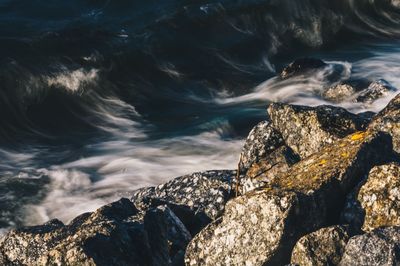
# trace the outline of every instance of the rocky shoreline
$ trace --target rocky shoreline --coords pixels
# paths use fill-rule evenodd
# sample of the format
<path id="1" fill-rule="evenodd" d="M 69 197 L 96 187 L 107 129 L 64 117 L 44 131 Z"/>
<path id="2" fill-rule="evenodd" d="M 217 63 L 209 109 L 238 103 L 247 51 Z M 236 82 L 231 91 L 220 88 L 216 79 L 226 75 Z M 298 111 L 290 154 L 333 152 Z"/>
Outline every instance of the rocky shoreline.
<path id="1" fill-rule="evenodd" d="M 57 220 L 52 220 L 43 225 L 14 229 L 0 240 L 0 265 L 287 265 L 396 265 L 400 263 L 400 128 L 400 93 L 378 114 L 353 114 L 342 108 L 330 106 L 309 107 L 278 103 L 269 104 L 267 120 L 256 125 L 247 138 L 236 170 L 210 171 L 179 177 L 156 187 L 144 188 L 134 192 L 130 199 L 123 199 L 105 206 L 91 213 L 82 214 L 66 225 Z M 376 81 L 363 88 L 350 84 L 339 84 L 329 89 L 324 97 L 337 101 L 353 94 L 354 101 L 370 102 L 395 89 L 383 81 Z M 324 67 L 325 63 L 314 59 L 303 59 L 294 62 L 282 71 L 280 78 L 284 79 L 317 68 Z"/>

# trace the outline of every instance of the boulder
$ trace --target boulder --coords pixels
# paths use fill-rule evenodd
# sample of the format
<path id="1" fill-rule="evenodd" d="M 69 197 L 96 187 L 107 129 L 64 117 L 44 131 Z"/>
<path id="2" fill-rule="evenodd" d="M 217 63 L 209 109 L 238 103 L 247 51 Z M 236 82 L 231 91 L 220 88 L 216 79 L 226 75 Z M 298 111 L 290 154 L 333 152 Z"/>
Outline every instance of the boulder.
<path id="1" fill-rule="evenodd" d="M 399 265 L 400 261 L 400 252 L 399 254 L 400 246 L 400 227 L 388 227 L 386 228 L 380 228 L 366 234 L 352 237 L 347 244 L 345 250 L 344 254 L 339 265 L 344 266 L 367 266 L 372 265 L 376 266 Z"/>
<path id="2" fill-rule="evenodd" d="M 375 116 L 369 126 L 371 130 L 388 132 L 392 136 L 394 149 L 397 153 L 400 153 L 400 93 L 395 98 L 391 100 L 389 104 L 380 112 Z"/>
<path id="3" fill-rule="evenodd" d="M 295 75 L 303 74 L 305 72 L 312 70 L 321 68 L 327 66 L 327 64 L 321 60 L 320 59 L 310 58 L 299 58 L 301 59 L 297 59 L 284 68 L 280 74 L 281 79 L 286 79 Z"/>
<path id="4" fill-rule="evenodd" d="M 301 236 L 333 223 L 337 222 L 346 194 L 357 184 L 373 165 L 379 164 L 384 160 L 386 150 L 391 148 L 391 138 L 385 133 L 359 132 L 325 147 L 319 152 L 292 166 L 288 172 L 277 178 L 266 187 L 234 199 L 228 202 L 225 212 L 221 219 L 216 220 L 194 237 L 188 246 L 185 259 L 187 265 L 256 265 L 273 265 L 287 263 L 293 246 Z"/>
<path id="5" fill-rule="evenodd" d="M 396 91 L 396 88 L 395 88 L 385 80 L 381 79 L 380 80 L 372 82 L 367 88 L 359 93 L 356 99 L 356 102 L 368 103 L 372 103 L 380 98 L 390 95 L 388 94 Z"/>
<path id="6" fill-rule="evenodd" d="M 268 111 L 273 126 L 281 133 L 286 144 L 303 158 L 317 152 L 325 145 L 330 144 L 337 140 L 357 131 L 362 130 L 366 127 L 368 120 L 351 113 L 342 108 L 330 106 L 325 106 L 311 107 L 291 105 L 287 104 L 275 103 L 269 106 Z"/>
<path id="7" fill-rule="evenodd" d="M 331 102 L 337 103 L 345 101 L 351 99 L 352 96 L 356 93 L 356 89 L 352 86 L 348 84 L 338 84 L 325 90 L 322 94 L 323 99 L 324 99 Z"/>
<path id="8" fill-rule="evenodd" d="M 130 200 L 134 203 L 136 207 L 143 211 L 162 205 L 167 205 L 179 218 L 185 225 L 193 235 L 199 231 L 205 226 L 213 220 L 217 218 L 223 213 L 226 202 L 231 198 L 232 194 L 231 188 L 234 187 L 233 184 L 236 177 L 236 171 L 210 171 L 192 174 L 179 177 L 159 186 L 141 189 L 135 192 Z"/>
<path id="9" fill-rule="evenodd" d="M 76 218 L 67 225 L 57 220 L 53 220 L 43 225 L 17 229 L 10 232 L 5 236 L 0 244 L 0 257 L 6 265 L 169 265 L 177 255 L 182 254 L 189 239 L 190 235 L 176 216 L 166 207 L 160 207 L 147 213 L 143 216 L 128 199 L 122 199 L 118 201 L 105 206 L 92 213 L 86 213 Z"/>
<path id="10" fill-rule="evenodd" d="M 331 227 L 323 228 L 317 231 L 302 237 L 296 244 L 292 252 L 291 263 L 294 265 L 311 265 L 315 266 L 338 265 L 342 257 L 347 243 L 351 236 L 351 233 L 348 227 L 336 225 Z"/>

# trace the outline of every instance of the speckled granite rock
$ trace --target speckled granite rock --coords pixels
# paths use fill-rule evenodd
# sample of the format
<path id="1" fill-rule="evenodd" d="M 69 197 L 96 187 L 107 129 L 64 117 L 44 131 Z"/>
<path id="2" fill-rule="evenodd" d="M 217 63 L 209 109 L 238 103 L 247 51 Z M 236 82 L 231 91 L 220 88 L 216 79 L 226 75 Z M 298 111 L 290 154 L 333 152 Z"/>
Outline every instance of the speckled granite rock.
<path id="1" fill-rule="evenodd" d="M 383 228 L 377 229 L 372 232 L 366 234 L 353 237 L 350 239 L 346 246 L 344 254 L 339 265 L 344 266 L 368 266 L 372 265 L 376 266 L 399 265 L 400 263 L 400 227 L 389 227 L 387 228 Z"/>
<path id="2" fill-rule="evenodd" d="M 293 265 L 310 266 L 316 266 L 337 265 L 340 261 L 344 252 L 346 244 L 351 236 L 351 233 L 348 227 L 337 225 L 321 229 L 317 231 L 302 237 L 296 244 L 292 253 L 291 262 Z"/>
<path id="3" fill-rule="evenodd" d="M 393 140 L 393 145 L 396 152 L 400 154 L 400 94 L 398 94 L 381 112 L 376 115 L 369 126 L 369 128 L 373 130 L 380 131 L 388 132 L 392 136 Z"/>
<path id="4" fill-rule="evenodd" d="M 168 205 L 181 220 L 193 235 L 210 222 L 218 217 L 222 214 L 226 202 L 231 198 L 232 194 L 231 188 L 236 176 L 236 171 L 208 171 L 206 172 L 196 173 L 176 178 L 164 184 L 154 187 L 141 189 L 135 192 L 131 199 L 137 208 L 144 211 L 151 207 L 155 207 L 159 205 Z"/>
<path id="5" fill-rule="evenodd" d="M 397 88 L 395 88 L 385 80 L 381 79 L 371 83 L 367 88 L 359 93 L 356 99 L 357 102 L 368 103 L 372 103 L 380 98 L 387 96 L 390 92 L 395 92 Z"/>
<path id="6" fill-rule="evenodd" d="M 221 219 L 214 222 L 199 233 L 190 243 L 187 250 L 185 261 L 187 265 L 243 265 L 247 262 L 251 265 L 269 265 L 282 264 L 288 262 L 292 248 L 300 236 L 313 231 L 337 220 L 346 195 L 361 179 L 373 165 L 381 162 L 387 149 L 391 150 L 391 140 L 389 136 L 383 133 L 370 133 L 359 132 L 324 148 L 319 152 L 296 164 L 286 173 L 275 180 L 268 186 L 260 191 L 252 192 L 228 202 L 225 212 Z"/>
<path id="7" fill-rule="evenodd" d="M 273 125 L 282 135 L 287 145 L 303 158 L 304 158 L 320 150 L 322 146 L 332 143 L 337 140 L 357 131 L 364 129 L 368 121 L 356 115 L 349 112 L 342 108 L 328 106 L 308 107 L 276 103 L 269 106 L 268 111 L 270 117 Z"/>
<path id="8" fill-rule="evenodd" d="M 356 92 L 355 88 L 349 84 L 339 84 L 325 90 L 322 94 L 322 97 L 326 100 L 331 102 L 338 103 L 352 98 Z"/>
<path id="9" fill-rule="evenodd" d="M 301 59 L 297 59 L 284 68 L 280 74 L 281 79 L 286 79 L 292 76 L 296 75 L 301 74 L 307 71 L 324 67 L 328 64 L 319 59 L 311 58 L 299 58 Z"/>
<path id="10" fill-rule="evenodd" d="M 281 135 L 277 130 L 272 127 L 271 123 L 264 121 L 254 127 L 249 134 L 246 140 L 240 156 L 239 167 L 241 174 L 246 174 L 247 170 L 255 163 L 259 162 L 260 160 L 264 159 L 278 148 L 284 145 L 283 139 Z"/>
<path id="11" fill-rule="evenodd" d="M 300 161 L 300 157 L 294 153 L 292 149 L 285 145 L 278 148 L 263 159 L 258 162 L 253 164 L 247 172 L 245 177 L 241 179 L 242 188 L 241 191 L 242 194 L 248 193 L 248 192 L 267 185 L 273 181 L 273 180 L 289 170 L 291 166 Z"/>
<path id="12" fill-rule="evenodd" d="M 0 245 L 0 253 L 7 265 L 168 265 L 177 254 L 182 252 L 190 236 L 173 213 L 165 207 L 149 211 L 144 218 L 127 198 L 105 206 L 92 213 L 86 213 L 74 219 L 70 224 L 66 225 L 57 220 L 53 220 L 41 226 L 27 227 L 11 231 L 5 236 Z"/>

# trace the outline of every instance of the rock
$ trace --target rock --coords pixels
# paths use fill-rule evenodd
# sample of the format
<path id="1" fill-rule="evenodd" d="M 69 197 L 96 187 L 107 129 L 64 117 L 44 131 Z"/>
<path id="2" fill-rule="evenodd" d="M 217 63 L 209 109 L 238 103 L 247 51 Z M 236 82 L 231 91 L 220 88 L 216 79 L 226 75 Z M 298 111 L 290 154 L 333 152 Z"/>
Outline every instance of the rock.
<path id="1" fill-rule="evenodd" d="M 361 217 L 365 216 L 362 228 L 363 230 L 368 232 L 380 227 L 393 226 L 400 226 L 400 165 L 396 163 L 392 163 L 390 164 L 374 167 L 371 171 L 365 183 L 361 187 L 358 193 L 357 198 L 361 208 L 357 210 L 361 213 L 357 215 Z"/>
<path id="2" fill-rule="evenodd" d="M 369 127 L 371 130 L 388 132 L 392 136 L 394 149 L 398 153 L 400 153 L 400 94 L 398 94 L 383 110 L 376 115 L 370 124 Z"/>
<path id="3" fill-rule="evenodd" d="M 337 222 L 345 196 L 361 179 L 373 165 L 381 163 L 387 149 L 391 149 L 391 140 L 389 136 L 383 133 L 362 132 L 354 134 L 325 147 L 319 152 L 292 166 L 288 172 L 277 178 L 266 187 L 234 199 L 228 202 L 225 212 L 221 219 L 215 221 L 195 236 L 188 246 L 185 259 L 187 265 L 261 265 L 273 265 L 287 263 L 293 246 L 300 237 L 332 223 Z"/>
<path id="4" fill-rule="evenodd" d="M 394 92 L 397 90 L 393 86 L 389 84 L 386 80 L 380 79 L 380 80 L 372 82 L 368 87 L 368 88 L 360 92 L 356 99 L 356 102 L 368 103 L 372 103 L 380 98 L 387 96 L 390 92 Z"/>
<path id="5" fill-rule="evenodd" d="M 286 79 L 295 75 L 302 74 L 307 71 L 324 67 L 328 64 L 319 59 L 309 58 L 300 58 L 302 59 L 297 59 L 284 68 L 280 74 L 281 79 Z"/>
<path id="6" fill-rule="evenodd" d="M 291 263 L 294 265 L 314 265 L 312 266 L 338 265 L 341 259 L 348 241 L 351 236 L 351 233 L 348 227 L 335 225 L 335 226 L 327 227 L 302 237 L 296 244 L 292 252 Z"/>
<path id="7" fill-rule="evenodd" d="M 210 171 L 188 175 L 176 178 L 166 183 L 156 187 L 140 189 L 134 193 L 131 199 L 137 208 L 144 211 L 150 208 L 156 207 L 160 205 L 168 205 L 185 225 L 193 235 L 199 231 L 205 226 L 213 220 L 217 218 L 223 213 L 225 204 L 231 197 L 232 193 L 231 188 L 236 176 L 236 171 L 224 171 Z"/>
<path id="8" fill-rule="evenodd" d="M 276 103 L 269 106 L 268 111 L 272 124 L 282 135 L 287 145 L 303 158 L 304 158 L 320 150 L 325 145 L 330 144 L 337 140 L 357 131 L 364 129 L 369 121 L 338 107 L 328 106 L 308 107 Z"/>
<path id="9" fill-rule="evenodd" d="M 267 185 L 273 181 L 277 177 L 281 175 L 289 170 L 291 166 L 300 161 L 300 157 L 294 153 L 292 149 L 285 145 L 284 145 L 274 151 L 260 161 L 253 164 L 247 172 L 245 177 L 241 179 L 242 188 L 241 193 L 244 194 L 256 189 Z"/>
<path id="10" fill-rule="evenodd" d="M 276 129 L 272 127 L 271 123 L 264 121 L 254 127 L 249 134 L 245 142 L 242 152 L 240 156 L 239 167 L 241 174 L 245 175 L 247 171 L 253 164 L 258 162 L 262 159 L 264 159 L 278 148 L 284 145 L 283 139 L 280 133 Z"/>
<path id="11" fill-rule="evenodd" d="M 380 228 L 366 234 L 352 237 L 346 246 L 344 254 L 339 265 L 344 266 L 367 266 L 372 265 L 376 266 L 391 265 L 399 265 L 400 261 L 400 255 L 399 251 L 400 247 L 400 227 L 389 227 L 387 228 Z"/>
<path id="12" fill-rule="evenodd" d="M 329 88 L 325 91 L 324 91 L 322 95 L 323 99 L 336 103 L 343 102 L 343 101 L 351 99 L 352 96 L 356 93 L 356 89 L 352 86 L 348 84 L 339 84 Z"/>
<path id="13" fill-rule="evenodd" d="M 9 232 L 0 243 L 0 258 L 8 264 L 19 265 L 168 265 L 182 253 L 190 239 L 190 235 L 176 216 L 165 206 L 150 210 L 143 216 L 128 199 L 123 199 L 105 206 L 92 213 L 87 213 L 75 218 L 68 226 L 57 220 L 53 220 L 41 226 L 26 227 Z"/>

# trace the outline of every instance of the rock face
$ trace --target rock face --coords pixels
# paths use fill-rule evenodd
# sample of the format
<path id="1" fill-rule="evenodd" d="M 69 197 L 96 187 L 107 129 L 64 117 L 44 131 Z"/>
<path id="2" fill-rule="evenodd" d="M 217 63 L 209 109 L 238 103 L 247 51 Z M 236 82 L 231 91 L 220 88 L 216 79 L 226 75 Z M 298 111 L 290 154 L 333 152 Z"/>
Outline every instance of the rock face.
<path id="1" fill-rule="evenodd" d="M 105 206 L 92 213 L 86 213 L 74 219 L 70 224 L 66 225 L 57 220 L 53 220 L 41 226 L 27 227 L 12 231 L 7 234 L 0 245 L 0 252 L 4 265 L 145 265 L 167 265 L 175 261 L 182 260 L 184 250 L 191 237 L 187 230 L 175 215 L 165 206 L 151 210 L 143 217 L 128 199 L 121 200 Z"/>
<path id="2" fill-rule="evenodd" d="M 389 227 L 387 228 L 383 228 L 377 229 L 372 232 L 363 235 L 352 237 L 349 241 L 345 249 L 345 252 L 339 265 L 344 266 L 365 266 L 374 265 L 378 266 L 395 265 L 399 265 L 400 261 L 399 247 L 400 239 L 400 227 Z"/>
<path id="3" fill-rule="evenodd" d="M 381 79 L 382 80 L 375 81 L 370 84 L 367 89 L 364 90 L 360 92 L 356 99 L 357 102 L 370 103 L 372 103 L 382 97 L 386 96 L 391 92 L 395 92 L 397 88 L 395 88 L 386 81 Z"/>
<path id="4" fill-rule="evenodd" d="M 141 189 L 135 192 L 131 199 L 134 203 L 136 207 L 143 211 L 161 205 L 168 205 L 182 221 L 192 234 L 195 234 L 210 222 L 218 217 L 222 214 L 225 205 L 232 194 L 231 189 L 236 175 L 236 171 L 206 171 L 208 172 L 196 173 L 176 178 L 164 184 L 154 187 Z"/>
<path id="5" fill-rule="evenodd" d="M 225 212 L 221 219 L 214 222 L 199 233 L 190 243 L 187 249 L 185 261 L 187 265 L 245 265 L 246 261 L 250 265 L 272 265 L 286 263 L 290 256 L 291 250 L 299 237 L 320 228 L 329 223 L 337 221 L 346 194 L 368 172 L 370 167 L 383 159 L 385 150 L 392 148 L 390 137 L 382 133 L 369 133 L 361 132 L 348 137 L 324 148 L 319 152 L 296 164 L 286 173 L 278 178 L 267 187 L 259 191 L 250 193 L 228 202 Z"/>
<path id="6" fill-rule="evenodd" d="M 367 120 L 351 113 L 342 108 L 329 106 L 309 107 L 275 103 L 269 106 L 268 111 L 270 117 L 273 125 L 282 135 L 287 145 L 303 158 L 304 158 L 320 150 L 324 145 L 333 143 L 333 142 L 350 134 L 365 128 Z"/>
<path id="7" fill-rule="evenodd" d="M 295 265 L 310 265 L 315 266 L 338 265 L 341 259 L 348 241 L 351 235 L 351 234 L 348 228 L 344 226 L 331 226 L 333 227 L 324 228 L 303 237 L 297 242 L 292 252 L 291 263 Z"/>
<path id="8" fill-rule="evenodd" d="M 322 97 L 326 100 L 330 101 L 331 102 L 338 103 L 347 100 L 351 99 L 352 96 L 356 93 L 356 89 L 352 86 L 348 84 L 339 84 L 329 88 L 325 91 L 323 92 Z"/>
<path id="9" fill-rule="evenodd" d="M 281 79 L 286 79 L 292 76 L 296 75 L 301 74 L 307 71 L 324 67 L 328 64 L 319 59 L 309 58 L 302 58 L 296 60 L 288 65 L 288 66 L 284 68 L 280 74 Z"/>
<path id="10" fill-rule="evenodd" d="M 393 140 L 393 145 L 396 152 L 400 154 L 400 94 L 399 94 L 379 113 L 376 115 L 369 126 L 369 128 L 373 130 L 380 131 L 388 132 L 392 136 Z"/>

